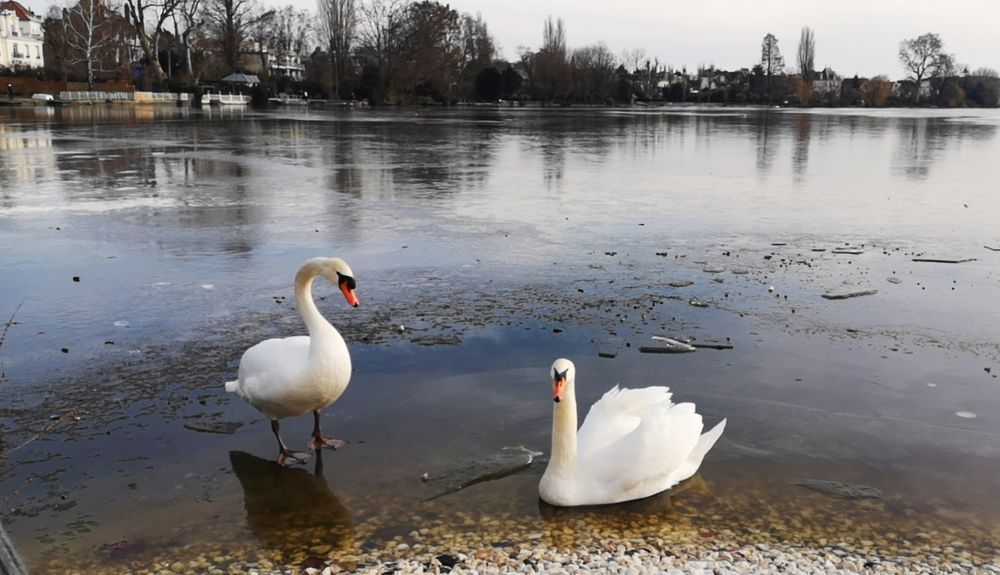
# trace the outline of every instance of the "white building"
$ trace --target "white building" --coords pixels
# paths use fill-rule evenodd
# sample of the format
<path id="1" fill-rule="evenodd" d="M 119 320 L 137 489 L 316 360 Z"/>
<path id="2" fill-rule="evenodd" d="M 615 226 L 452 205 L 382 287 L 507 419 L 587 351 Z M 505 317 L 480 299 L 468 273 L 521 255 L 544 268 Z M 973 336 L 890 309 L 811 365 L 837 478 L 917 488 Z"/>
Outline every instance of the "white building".
<path id="1" fill-rule="evenodd" d="M 44 67 L 43 52 L 44 35 L 42 26 L 43 18 L 35 14 L 14 0 L 0 2 L 0 68 L 40 68 Z"/>

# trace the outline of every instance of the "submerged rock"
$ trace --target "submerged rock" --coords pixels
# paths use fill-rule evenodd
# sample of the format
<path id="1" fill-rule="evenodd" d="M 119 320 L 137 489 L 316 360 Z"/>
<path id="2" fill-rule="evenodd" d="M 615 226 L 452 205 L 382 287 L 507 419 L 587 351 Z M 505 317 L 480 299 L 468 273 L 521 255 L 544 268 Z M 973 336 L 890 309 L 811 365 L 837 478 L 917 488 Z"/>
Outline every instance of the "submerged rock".
<path id="1" fill-rule="evenodd" d="M 816 479 L 802 479 L 792 482 L 797 486 L 850 499 L 882 499 L 882 493 L 879 489 L 871 486 L 845 483 L 837 481 Z"/>

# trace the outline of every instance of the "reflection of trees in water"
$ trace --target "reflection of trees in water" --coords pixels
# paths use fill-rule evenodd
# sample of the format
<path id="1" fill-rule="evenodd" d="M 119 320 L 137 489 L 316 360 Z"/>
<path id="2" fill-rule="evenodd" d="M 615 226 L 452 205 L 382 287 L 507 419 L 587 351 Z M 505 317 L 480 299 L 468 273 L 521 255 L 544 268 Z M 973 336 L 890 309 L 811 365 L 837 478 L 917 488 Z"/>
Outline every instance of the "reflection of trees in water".
<path id="1" fill-rule="evenodd" d="M 997 127 L 993 125 L 951 121 L 941 118 L 909 118 L 896 120 L 898 144 L 893 157 L 893 170 L 910 178 L 919 179 L 927 178 L 933 165 L 946 149 L 959 147 L 968 140 L 978 143 L 987 141 L 995 137 Z"/>
<path id="2" fill-rule="evenodd" d="M 770 112 L 764 112 L 756 116 L 755 126 L 756 144 L 756 167 L 760 176 L 766 176 L 772 167 L 779 143 L 778 135 L 773 133 L 776 129 L 772 127 L 772 122 L 776 122 Z"/>
<path id="3" fill-rule="evenodd" d="M 316 466 L 313 472 L 300 468 L 282 468 L 275 463 L 244 452 L 232 451 L 229 455 L 233 470 L 243 490 L 247 526 L 262 547 L 293 552 L 311 544 L 305 538 L 306 533 L 322 532 L 322 542 L 338 549 L 350 548 L 354 543 L 352 516 L 331 489 L 322 473 L 321 454 L 317 453 Z"/>
<path id="4" fill-rule="evenodd" d="M 324 180 L 329 190 L 366 198 L 397 198 L 442 199 L 483 183 L 490 171 L 497 143 L 494 134 L 498 129 L 497 125 L 472 122 L 444 123 L 395 121 L 375 124 L 369 123 L 355 124 L 340 122 L 337 137 L 324 146 L 322 154 L 328 172 Z"/>
<path id="5" fill-rule="evenodd" d="M 813 119 L 812 115 L 808 114 L 801 114 L 796 117 L 793 128 L 793 133 L 794 143 L 792 149 L 792 167 L 795 181 L 799 182 L 802 181 L 807 170 L 809 157 L 810 138 L 811 134 Z"/>
<path id="6" fill-rule="evenodd" d="M 542 134 L 539 149 L 542 158 L 543 180 L 547 190 L 561 190 L 562 179 L 564 174 L 566 158 L 565 156 L 568 136 L 565 131 L 560 130 L 549 134 Z"/>
<path id="7" fill-rule="evenodd" d="M 605 161 L 613 146 L 626 132 L 626 126 L 631 123 L 630 119 L 600 114 L 559 111 L 538 112 L 534 117 L 526 119 L 524 124 L 529 153 L 538 153 L 541 159 L 542 177 L 547 189 L 560 191 L 568 157 L 575 161 L 597 163 Z"/>

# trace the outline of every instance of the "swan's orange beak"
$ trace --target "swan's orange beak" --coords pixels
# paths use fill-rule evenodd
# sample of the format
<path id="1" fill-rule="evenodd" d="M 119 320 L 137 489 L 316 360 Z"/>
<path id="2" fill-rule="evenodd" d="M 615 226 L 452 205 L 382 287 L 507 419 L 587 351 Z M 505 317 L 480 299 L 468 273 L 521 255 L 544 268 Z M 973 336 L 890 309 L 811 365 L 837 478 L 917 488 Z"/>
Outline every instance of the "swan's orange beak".
<path id="1" fill-rule="evenodd" d="M 553 398 L 554 402 L 558 403 L 563 399 L 564 395 L 565 386 L 566 380 L 562 377 L 556 377 L 553 381 Z"/>
<path id="2" fill-rule="evenodd" d="M 359 307 L 359 301 L 353 289 L 351 289 L 345 281 L 340 284 L 340 288 L 349 304 L 354 307 Z"/>

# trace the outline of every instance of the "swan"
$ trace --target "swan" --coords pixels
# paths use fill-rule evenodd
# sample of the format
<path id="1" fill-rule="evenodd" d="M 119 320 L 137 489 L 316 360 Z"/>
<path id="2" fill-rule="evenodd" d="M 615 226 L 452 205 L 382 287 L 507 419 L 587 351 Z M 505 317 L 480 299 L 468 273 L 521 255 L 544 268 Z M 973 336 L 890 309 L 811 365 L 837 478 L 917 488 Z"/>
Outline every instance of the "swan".
<path id="1" fill-rule="evenodd" d="M 725 418 L 710 431 L 702 435 L 702 419 L 692 403 L 672 404 L 669 388 L 660 386 L 635 389 L 614 387 L 592 406 L 582 426 L 577 432 L 577 411 L 575 395 L 575 365 L 567 359 L 556 359 L 550 371 L 553 383 L 554 409 L 551 456 L 539 485 L 539 495 L 544 502 L 557 506 L 570 506 L 611 504 L 648 497 L 663 491 L 694 475 L 706 454 L 722 434 L 726 423 Z"/>
<path id="2" fill-rule="evenodd" d="M 337 400 L 347 387 L 352 371 L 349 351 L 342 336 L 318 311 L 312 297 L 311 288 L 314 278 L 321 276 L 338 286 L 349 304 L 358 308 L 359 302 L 355 293 L 356 281 L 348 264 L 341 259 L 317 257 L 306 261 L 297 272 L 295 279 L 296 307 L 306 326 L 309 335 L 264 340 L 246 350 L 240 360 L 237 380 L 225 382 L 225 390 L 241 397 L 271 420 L 271 428 L 279 444 L 278 464 L 305 463 L 309 454 L 290 451 L 281 438 L 279 431 L 279 419 L 313 413 L 314 427 L 308 447 L 314 451 L 324 447 L 335 449 L 345 446 L 347 442 L 323 436 L 320 429 L 320 411 Z"/>

